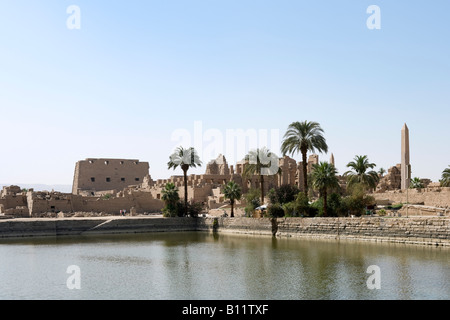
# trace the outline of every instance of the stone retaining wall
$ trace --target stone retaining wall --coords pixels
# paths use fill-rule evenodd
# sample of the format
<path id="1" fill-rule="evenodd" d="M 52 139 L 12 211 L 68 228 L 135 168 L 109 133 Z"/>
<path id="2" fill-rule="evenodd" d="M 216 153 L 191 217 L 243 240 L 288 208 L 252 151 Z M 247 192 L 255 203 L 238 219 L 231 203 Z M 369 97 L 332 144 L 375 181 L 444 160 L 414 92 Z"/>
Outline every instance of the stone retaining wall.
<path id="1" fill-rule="evenodd" d="M 278 224 L 278 231 L 280 236 L 304 236 L 304 235 L 336 237 L 350 239 L 397 242 L 422 244 L 445 245 L 450 245 L 450 218 L 429 217 L 425 218 L 389 218 L 367 217 L 361 217 L 359 218 L 324 218 L 316 219 L 312 218 L 302 219 L 279 219 Z"/>
<path id="2" fill-rule="evenodd" d="M 105 233 L 109 234 L 118 233 L 170 232 L 189 231 L 200 231 L 224 233 L 235 233 L 285 237 L 309 237 L 363 240 L 450 246 L 450 217 L 421 217 L 399 218 L 391 217 L 387 218 L 375 217 L 343 218 L 280 218 L 276 219 L 262 218 L 196 218 L 126 217 L 100 217 L 98 218 L 22 219 L 0 220 L 0 238 L 37 236 L 83 235 Z"/>
<path id="3" fill-rule="evenodd" d="M 43 236 L 84 235 L 93 234 L 137 233 L 150 232 L 168 232 L 191 231 L 196 231 L 197 223 L 196 219 L 183 218 L 179 218 L 129 217 L 101 217 L 97 218 L 76 218 L 62 219 L 54 218 L 22 219 L 0 220 L 0 238 Z"/>
<path id="4" fill-rule="evenodd" d="M 259 219 L 251 218 L 217 218 L 216 228 L 218 232 L 231 233 L 242 233 L 268 235 L 275 235 L 281 237 L 309 237 L 349 239 L 377 241 L 450 246 L 450 218 L 446 217 L 381 218 L 377 217 L 361 217 L 357 218 L 281 218 L 275 219 L 263 218 Z M 197 228 L 201 230 L 213 231 L 214 218 L 208 218 Z"/>

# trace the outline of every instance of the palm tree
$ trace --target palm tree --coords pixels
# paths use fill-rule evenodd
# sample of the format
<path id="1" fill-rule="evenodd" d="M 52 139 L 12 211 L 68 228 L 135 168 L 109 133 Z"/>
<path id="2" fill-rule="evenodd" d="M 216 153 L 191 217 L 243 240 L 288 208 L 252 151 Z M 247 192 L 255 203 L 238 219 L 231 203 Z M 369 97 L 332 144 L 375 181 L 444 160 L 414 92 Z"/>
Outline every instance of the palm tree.
<path id="1" fill-rule="evenodd" d="M 165 202 L 166 206 L 166 210 L 168 210 L 171 215 L 175 212 L 176 208 L 176 205 L 179 199 L 178 189 L 176 187 L 174 183 L 168 182 L 165 186 L 163 190 L 162 188 L 162 200 Z"/>
<path id="2" fill-rule="evenodd" d="M 442 177 L 440 181 L 441 186 L 444 187 L 450 187 L 450 165 L 449 168 L 444 169 L 444 171 L 442 173 Z"/>
<path id="3" fill-rule="evenodd" d="M 172 204 L 176 203 L 179 199 L 178 189 L 176 187 L 174 183 L 170 182 L 165 185 L 164 189 L 162 189 L 162 200 L 168 204 Z"/>
<path id="4" fill-rule="evenodd" d="M 386 172 L 387 171 L 383 168 L 380 168 L 378 172 L 380 178 L 382 178 Z"/>
<path id="5" fill-rule="evenodd" d="M 183 171 L 184 177 L 184 195 L 185 215 L 187 215 L 188 203 L 187 204 L 188 199 L 187 192 L 187 172 L 190 167 L 196 168 L 197 166 L 201 166 L 201 162 L 197 153 L 193 147 L 185 149 L 180 146 L 174 152 L 170 157 L 170 160 L 167 164 L 169 169 L 176 169 L 179 165 Z"/>
<path id="6" fill-rule="evenodd" d="M 348 171 L 343 174 L 347 177 L 348 186 L 358 183 L 370 189 L 375 189 L 378 183 L 379 179 L 379 175 L 373 170 L 368 171 L 368 169 L 372 169 L 376 166 L 374 163 L 370 163 L 366 155 L 362 156 L 355 156 L 354 161 L 348 163 L 346 166 L 353 169 L 353 171 Z"/>
<path id="7" fill-rule="evenodd" d="M 233 181 L 229 181 L 225 186 L 223 191 L 224 193 L 225 198 L 230 200 L 231 208 L 231 213 L 230 217 L 234 217 L 234 206 L 235 200 L 240 200 L 242 195 L 241 188 L 240 186 Z"/>
<path id="8" fill-rule="evenodd" d="M 337 171 L 333 164 L 325 162 L 321 162 L 318 164 L 314 164 L 311 176 L 312 178 L 312 184 L 313 188 L 319 191 L 320 195 L 323 199 L 323 215 L 327 217 L 327 197 L 328 189 L 339 188 L 339 181 L 337 177 Z"/>
<path id="9" fill-rule="evenodd" d="M 243 177 L 248 178 L 254 175 L 258 175 L 259 176 L 261 192 L 261 205 L 264 204 L 264 175 L 271 175 L 281 173 L 281 169 L 278 165 L 278 157 L 268 149 L 266 147 L 250 150 L 249 152 L 245 157 L 246 162 L 244 166 Z"/>
<path id="10" fill-rule="evenodd" d="M 424 185 L 420 179 L 421 178 L 415 177 L 412 179 L 411 179 L 409 188 L 411 189 L 415 189 L 424 188 Z"/>
<path id="11" fill-rule="evenodd" d="M 328 147 L 325 139 L 323 136 L 323 129 L 321 128 L 319 123 L 315 122 L 304 121 L 302 122 L 294 122 L 289 125 L 286 133 L 285 133 L 281 148 L 281 151 L 284 155 L 288 153 L 293 154 L 300 152 L 302 154 L 303 170 L 303 190 L 306 194 L 308 189 L 307 174 L 307 152 L 309 151 L 314 153 L 317 149 L 318 152 L 328 152 Z"/>

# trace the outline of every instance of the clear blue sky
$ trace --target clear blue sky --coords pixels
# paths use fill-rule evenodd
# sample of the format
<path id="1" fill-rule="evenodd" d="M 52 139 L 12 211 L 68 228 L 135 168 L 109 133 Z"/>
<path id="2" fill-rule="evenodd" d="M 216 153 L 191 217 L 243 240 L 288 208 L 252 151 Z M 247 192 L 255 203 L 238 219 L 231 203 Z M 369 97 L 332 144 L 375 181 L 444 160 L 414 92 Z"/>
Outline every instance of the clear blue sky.
<path id="1" fill-rule="evenodd" d="M 400 162 L 400 131 L 405 121 L 410 129 L 412 175 L 437 181 L 450 162 L 450 19 L 450 4 L 449 0 L 413 1 L 349 0 L 345 1 L 255 0 L 189 0 L 140 1 L 44 0 L 40 1 L 2 0 L 0 6 L 0 182 L 27 183 L 72 184 L 75 161 L 89 157 L 130 158 L 149 162 L 152 178 L 164 178 L 181 172 L 167 170 L 166 162 L 177 143 L 170 138 L 179 128 L 194 133 L 194 122 L 200 121 L 204 131 L 212 129 L 225 134 L 226 130 L 277 130 L 282 136 L 290 122 L 307 120 L 320 122 L 340 174 L 347 170 L 345 165 L 357 155 L 367 155 L 369 160 L 386 169 Z M 377 4 L 381 10 L 381 30 L 369 30 L 366 25 L 368 5 Z M 68 30 L 66 8 L 76 4 L 81 10 L 81 30 Z M 241 158 L 243 154 L 224 155 L 228 158 Z M 202 159 L 205 165 L 195 173 L 202 172 L 210 158 Z M 320 154 L 320 160 L 329 160 L 329 154 Z"/>

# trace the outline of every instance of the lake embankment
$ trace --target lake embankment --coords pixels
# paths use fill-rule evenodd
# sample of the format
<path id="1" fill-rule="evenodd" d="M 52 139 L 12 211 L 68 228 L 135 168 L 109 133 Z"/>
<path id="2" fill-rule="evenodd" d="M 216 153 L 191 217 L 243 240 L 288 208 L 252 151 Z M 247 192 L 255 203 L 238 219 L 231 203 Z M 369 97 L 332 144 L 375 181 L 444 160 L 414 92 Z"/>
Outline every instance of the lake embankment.
<path id="1" fill-rule="evenodd" d="M 52 218 L 36 218 L 4 219 L 0 220 L 0 238 L 12 238 L 42 236 L 66 236 L 97 234 L 135 233 L 158 232 L 175 232 L 194 231 L 260 235 L 282 237 L 306 237 L 386 242 L 426 245 L 450 246 L 450 217 L 355 217 L 351 217 L 282 218 L 273 219 L 267 218 L 248 218 L 244 217 L 236 218 L 223 217 L 175 218 L 166 218 L 159 216 L 137 216 L 133 217 L 111 216 L 104 217 Z"/>

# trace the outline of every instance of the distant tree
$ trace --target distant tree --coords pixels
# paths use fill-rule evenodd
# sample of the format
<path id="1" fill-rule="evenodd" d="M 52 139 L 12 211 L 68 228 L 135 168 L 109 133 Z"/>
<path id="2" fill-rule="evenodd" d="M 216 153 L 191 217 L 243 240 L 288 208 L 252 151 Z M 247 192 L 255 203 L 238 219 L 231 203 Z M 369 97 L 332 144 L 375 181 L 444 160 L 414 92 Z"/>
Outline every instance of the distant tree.
<path id="1" fill-rule="evenodd" d="M 382 178 L 386 172 L 387 171 L 383 168 L 380 168 L 378 172 L 380 178 Z"/>
<path id="2" fill-rule="evenodd" d="M 344 173 L 347 178 L 347 182 L 349 186 L 350 186 L 356 183 L 361 184 L 369 189 L 375 189 L 379 181 L 379 177 L 377 173 L 373 170 L 368 169 L 372 169 L 376 166 L 374 163 L 370 163 L 366 155 L 362 156 L 355 156 L 354 161 L 348 163 L 346 166 L 353 169 Z"/>
<path id="3" fill-rule="evenodd" d="M 188 205 L 187 184 L 187 172 L 189 168 L 194 167 L 201 166 L 202 162 L 200 160 L 198 155 L 194 148 L 189 148 L 185 149 L 182 147 L 178 147 L 170 157 L 170 160 L 167 164 L 169 169 L 176 169 L 179 165 L 183 171 L 184 177 L 184 195 L 185 215 L 189 214 L 188 213 Z"/>
<path id="4" fill-rule="evenodd" d="M 312 185 L 314 189 L 318 190 L 323 200 L 323 212 L 324 216 L 327 216 L 327 194 L 329 189 L 339 188 L 339 182 L 337 176 L 337 171 L 335 167 L 331 164 L 327 162 L 321 162 L 318 164 L 314 164 L 312 172 Z"/>
<path id="5" fill-rule="evenodd" d="M 245 163 L 243 175 L 246 179 L 255 175 L 259 176 L 261 193 L 261 204 L 265 203 L 264 202 L 264 175 L 273 175 L 281 172 L 281 168 L 279 168 L 278 163 L 278 158 L 275 154 L 265 147 L 251 150 L 249 152 L 245 157 Z"/>
<path id="6" fill-rule="evenodd" d="M 424 185 L 420 179 L 421 178 L 415 177 L 412 179 L 411 179 L 409 188 L 414 189 L 424 188 Z"/>
<path id="7" fill-rule="evenodd" d="M 310 207 L 308 198 L 303 192 L 299 192 L 293 201 L 289 202 L 283 204 L 282 207 L 285 213 L 285 216 L 291 217 L 304 216 L 310 216 L 311 212 L 311 207 Z"/>
<path id="8" fill-rule="evenodd" d="M 267 214 L 272 218 L 283 217 L 285 214 L 285 210 L 284 212 L 283 206 L 278 203 L 274 203 L 276 204 L 270 204 L 267 208 Z"/>
<path id="9" fill-rule="evenodd" d="M 304 121 L 302 122 L 294 122 L 289 125 L 282 142 L 281 151 L 283 155 L 290 154 L 301 153 L 302 157 L 303 175 L 303 190 L 307 195 L 308 189 L 307 164 L 307 151 L 313 152 L 317 151 L 322 152 L 327 152 L 328 148 L 326 141 L 323 135 L 323 130 L 317 122 Z"/>
<path id="10" fill-rule="evenodd" d="M 300 191 L 298 187 L 295 185 L 290 185 L 286 184 L 275 188 L 272 188 L 269 192 L 269 199 L 272 204 L 278 203 L 282 205 L 286 203 L 294 201 Z"/>
<path id="11" fill-rule="evenodd" d="M 242 195 L 242 192 L 240 186 L 233 181 L 229 181 L 225 186 L 223 191 L 225 198 L 230 200 L 231 209 L 231 213 L 230 217 L 234 217 L 234 205 L 236 200 L 240 200 Z"/>
<path id="12" fill-rule="evenodd" d="M 345 211 L 349 214 L 353 214 L 354 215 L 359 216 L 364 213 L 364 210 L 369 207 L 375 205 L 375 199 L 371 196 L 366 195 L 366 186 L 360 183 L 355 183 L 350 187 L 348 189 L 349 195 L 342 199 L 341 206 L 341 211 Z"/>
<path id="13" fill-rule="evenodd" d="M 199 214 L 203 211 L 204 205 L 203 203 L 199 201 L 197 202 L 194 201 L 194 202 L 188 204 L 188 213 L 190 217 L 198 217 Z"/>
<path id="14" fill-rule="evenodd" d="M 442 177 L 440 181 L 441 186 L 444 187 L 450 187 L 450 165 L 449 168 L 444 169 L 444 171 L 442 173 Z"/>

